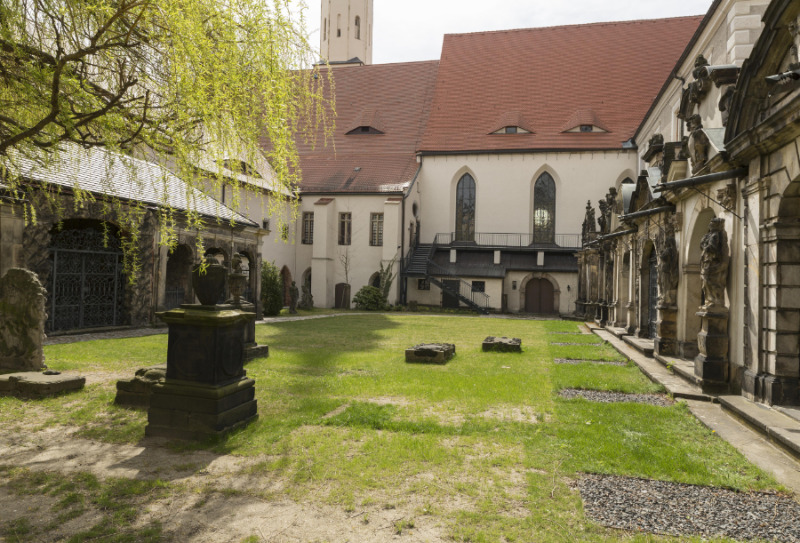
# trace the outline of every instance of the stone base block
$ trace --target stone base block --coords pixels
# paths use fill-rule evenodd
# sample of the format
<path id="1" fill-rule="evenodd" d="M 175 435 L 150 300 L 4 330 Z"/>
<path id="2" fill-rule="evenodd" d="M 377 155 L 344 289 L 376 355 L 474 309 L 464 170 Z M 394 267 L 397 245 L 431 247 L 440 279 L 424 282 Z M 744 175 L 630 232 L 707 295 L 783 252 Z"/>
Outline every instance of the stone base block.
<path id="1" fill-rule="evenodd" d="M 245 344 L 244 349 L 244 361 L 247 362 L 257 358 L 265 358 L 269 357 L 269 347 L 266 345 L 259 345 L 255 344 Z"/>
<path id="2" fill-rule="evenodd" d="M 164 381 L 166 374 L 166 365 L 157 365 L 137 370 L 133 379 L 129 380 L 121 380 L 116 383 L 117 391 L 115 399 L 115 404 L 129 407 L 147 409 L 150 404 L 150 399 L 155 385 Z"/>
<path id="3" fill-rule="evenodd" d="M 39 372 L 20 372 L 0 375 L 0 395 L 13 395 L 28 398 L 41 398 L 55 396 L 65 393 L 81 390 L 85 384 L 85 378 L 80 376 L 56 374 L 47 374 Z"/>
<path id="4" fill-rule="evenodd" d="M 254 381 L 244 377 L 229 383 L 221 385 L 207 385 L 191 382 L 167 379 L 164 383 L 157 384 L 153 389 L 148 412 L 148 424 L 145 430 L 146 435 L 189 440 L 200 440 L 215 436 L 219 436 L 248 423 L 257 418 L 257 402 L 254 398 L 255 392 Z"/>
<path id="5" fill-rule="evenodd" d="M 718 392 L 727 390 L 728 386 L 729 374 L 728 360 L 724 359 L 717 359 L 709 358 L 700 353 L 695 359 L 694 373 L 701 381 L 701 386 L 704 392 Z"/>
<path id="6" fill-rule="evenodd" d="M 749 370 L 745 370 L 742 379 L 742 395 L 752 401 L 765 403 L 769 405 L 796 406 L 800 405 L 800 379 L 775 376 L 763 373 L 758 374 Z"/>
<path id="7" fill-rule="evenodd" d="M 455 356 L 455 345 L 444 343 L 430 343 L 428 344 L 419 344 L 405 351 L 406 361 L 408 363 L 445 364 Z"/>
<path id="8" fill-rule="evenodd" d="M 678 353 L 677 345 L 677 341 L 673 338 L 665 338 L 657 336 L 654 341 L 654 353 L 659 355 L 668 356 L 676 356 Z"/>
<path id="9" fill-rule="evenodd" d="M 517 338 L 499 337 L 490 337 L 485 338 L 482 344 L 482 350 L 485 352 L 522 352 L 521 345 L 521 339 Z"/>

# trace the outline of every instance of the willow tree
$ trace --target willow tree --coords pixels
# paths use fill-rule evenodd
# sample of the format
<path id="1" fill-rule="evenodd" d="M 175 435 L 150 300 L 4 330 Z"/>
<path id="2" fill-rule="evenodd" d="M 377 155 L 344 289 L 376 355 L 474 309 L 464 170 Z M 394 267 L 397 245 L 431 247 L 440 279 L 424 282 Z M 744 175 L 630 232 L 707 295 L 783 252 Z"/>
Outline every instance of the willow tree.
<path id="1" fill-rule="evenodd" d="M 20 164 L 27 161 L 45 165 L 59 161 L 74 146 L 108 149 L 108 156 L 135 153 L 166 164 L 191 186 L 204 186 L 197 174 L 200 163 L 215 172 L 219 183 L 231 157 L 253 165 L 267 159 L 273 170 L 275 194 L 291 192 L 299 179 L 295 137 L 329 132 L 332 108 L 323 99 L 320 77 L 312 67 L 313 53 L 304 30 L 303 1 L 291 0 L 0 0 L 0 175 L 13 193 L 31 189 L 20 180 Z M 118 210 L 128 209 L 127 227 L 130 235 L 136 237 L 136 212 L 118 202 L 107 202 Z"/>

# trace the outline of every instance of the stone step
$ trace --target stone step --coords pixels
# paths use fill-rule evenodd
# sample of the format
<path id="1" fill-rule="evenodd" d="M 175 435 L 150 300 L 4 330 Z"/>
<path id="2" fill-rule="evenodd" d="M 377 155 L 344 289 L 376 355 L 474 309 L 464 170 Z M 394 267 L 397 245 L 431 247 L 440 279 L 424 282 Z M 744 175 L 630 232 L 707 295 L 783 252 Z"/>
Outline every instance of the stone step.
<path id="1" fill-rule="evenodd" d="M 622 338 L 625 343 L 629 344 L 647 357 L 652 358 L 654 353 L 654 339 L 639 338 L 634 336 L 627 335 Z"/>
<path id="2" fill-rule="evenodd" d="M 752 402 L 741 396 L 733 395 L 719 396 L 719 402 L 726 411 L 766 436 L 794 456 L 800 459 L 800 420 L 764 405 Z M 793 408 L 780 408 L 784 410 Z"/>
<path id="3" fill-rule="evenodd" d="M 607 341 L 626 357 L 634 362 L 649 379 L 660 384 L 675 398 L 710 402 L 714 401 L 714 396 L 704 393 L 700 387 L 671 372 L 665 365 L 646 355 L 624 340 L 630 336 L 621 339 L 616 337 L 607 330 L 596 327 L 592 331 L 601 338 Z"/>

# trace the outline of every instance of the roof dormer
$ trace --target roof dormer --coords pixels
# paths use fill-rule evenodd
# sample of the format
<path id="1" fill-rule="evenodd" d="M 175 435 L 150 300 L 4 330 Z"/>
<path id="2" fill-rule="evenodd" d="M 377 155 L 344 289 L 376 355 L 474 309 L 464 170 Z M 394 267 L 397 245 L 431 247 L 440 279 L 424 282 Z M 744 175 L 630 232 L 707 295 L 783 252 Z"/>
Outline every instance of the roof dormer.
<path id="1" fill-rule="evenodd" d="M 379 113 L 377 110 L 370 108 L 365 108 L 360 113 L 350 128 L 346 133 L 346 135 L 357 135 L 361 134 L 365 135 L 372 134 L 385 134 L 386 130 Z"/>
<path id="2" fill-rule="evenodd" d="M 493 125 L 493 129 L 488 133 L 493 134 L 533 134 L 532 126 L 519 111 L 509 111 L 502 114 Z"/>
<path id="3" fill-rule="evenodd" d="M 593 109 L 580 109 L 575 111 L 568 121 L 562 128 L 562 133 L 606 133 L 610 132 L 606 125 L 600 119 Z"/>

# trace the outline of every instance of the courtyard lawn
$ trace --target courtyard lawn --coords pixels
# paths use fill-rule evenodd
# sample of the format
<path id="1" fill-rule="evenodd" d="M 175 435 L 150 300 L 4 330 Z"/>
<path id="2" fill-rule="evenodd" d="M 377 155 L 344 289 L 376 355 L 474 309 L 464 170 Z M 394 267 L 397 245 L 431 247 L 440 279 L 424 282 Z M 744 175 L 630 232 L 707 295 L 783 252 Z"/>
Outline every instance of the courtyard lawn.
<path id="1" fill-rule="evenodd" d="M 106 481 L 79 474 L 60 474 L 55 465 L 36 476 L 15 465 L 0 467 L 0 493 L 49 493 L 54 496 L 53 514 L 79 516 L 100 510 L 101 522 L 73 536 L 75 542 L 119 534 L 150 541 L 168 539 L 167 520 L 138 519 L 132 504 L 206 493 L 241 499 L 320 503 L 368 523 L 379 513 L 398 511 L 390 534 L 436 533 L 442 541 L 673 541 L 677 539 L 604 529 L 585 518 L 574 482 L 584 472 L 613 474 L 747 490 L 777 488 L 777 483 L 693 418 L 684 403 L 663 407 L 629 403 L 604 404 L 559 398 L 558 390 L 569 388 L 648 394 L 662 392 L 632 365 L 554 364 L 556 358 L 625 361 L 613 348 L 593 335 L 564 334 L 580 330 L 574 322 L 389 314 L 376 314 L 258 325 L 257 341 L 270 346 L 270 357 L 247 364 L 248 375 L 256 380 L 259 420 L 217 442 L 171 445 L 185 457 L 183 470 L 200 472 L 204 466 L 190 464 L 197 450 L 240 457 L 234 474 L 203 486 L 167 481 Z M 97 341 L 46 347 L 47 364 L 53 369 L 79 371 L 94 379 L 84 392 L 36 402 L 0 397 L 0 436 L 56 428 L 77 429 L 73 436 L 122 445 L 143 443 L 146 414 L 113 406 L 115 379 L 131 376 L 136 368 L 165 362 L 165 335 L 133 339 Z M 456 357 L 444 367 L 404 363 L 404 349 L 422 342 L 456 343 Z M 11 541 L 40 541 L 51 527 L 33 524 L 33 518 L 23 517 L 4 524 L 0 515 L 0 532 Z M 524 353 L 482 353 L 481 342 L 485 336 L 521 337 Z M 92 485 L 114 495 L 118 508 L 104 509 L 91 499 Z M 255 530 L 251 541 L 263 540 Z"/>

